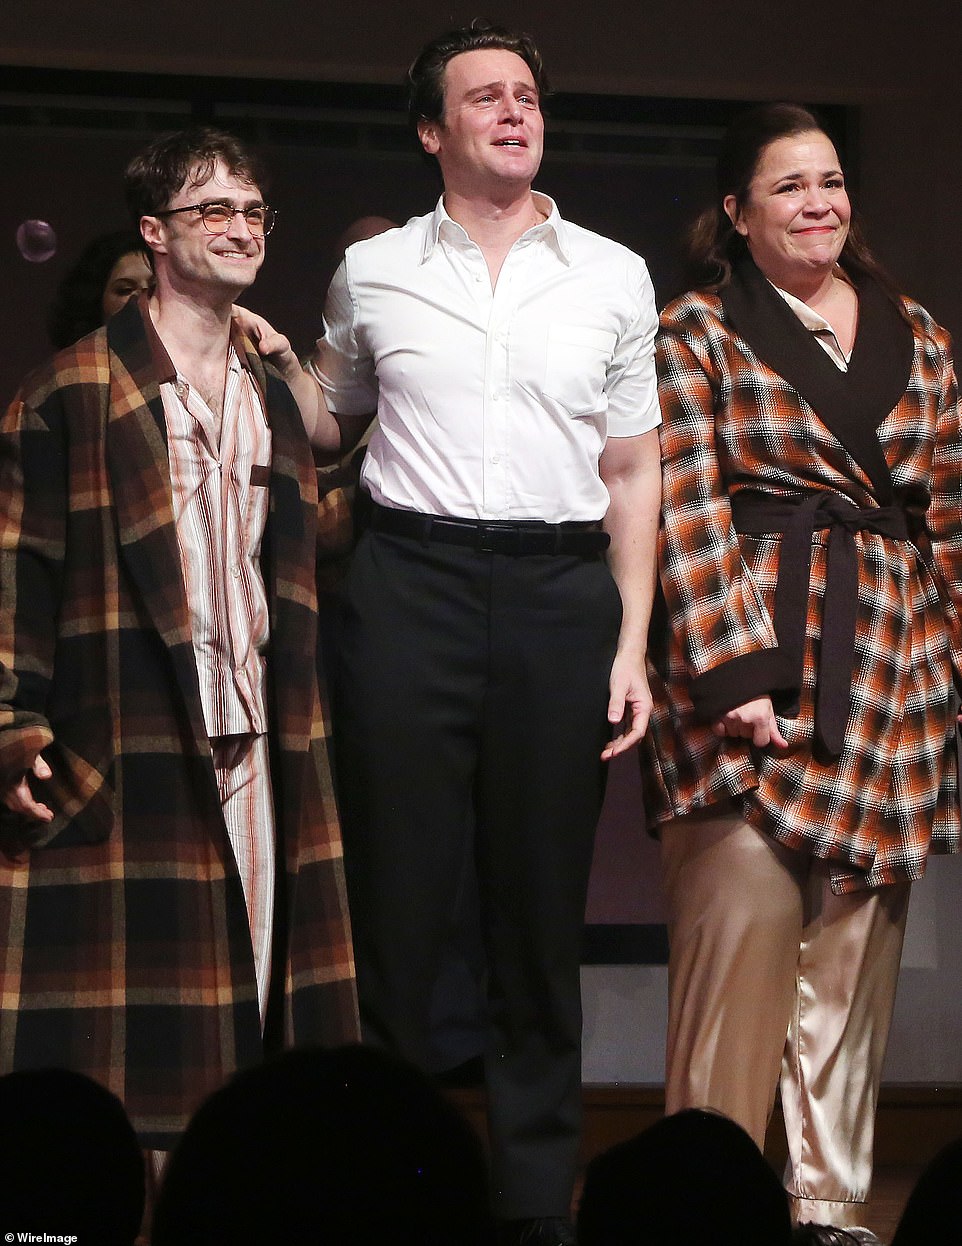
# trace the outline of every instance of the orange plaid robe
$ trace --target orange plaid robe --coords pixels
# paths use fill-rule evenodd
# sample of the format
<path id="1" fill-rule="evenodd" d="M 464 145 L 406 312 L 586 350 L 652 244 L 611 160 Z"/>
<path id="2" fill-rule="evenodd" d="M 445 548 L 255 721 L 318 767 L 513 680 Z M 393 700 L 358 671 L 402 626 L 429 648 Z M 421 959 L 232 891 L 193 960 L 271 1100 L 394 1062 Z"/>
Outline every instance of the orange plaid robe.
<path id="1" fill-rule="evenodd" d="M 734 327 L 731 308 L 721 296 L 691 293 L 670 304 L 662 315 L 657 357 L 663 418 L 664 516 L 660 540 L 661 611 L 656 611 L 650 646 L 654 714 L 641 754 L 647 816 L 653 825 L 725 799 L 734 799 L 748 821 L 787 846 L 832 862 L 834 890 L 845 892 L 923 876 L 928 851 L 959 851 L 960 833 L 953 683 L 962 667 L 958 609 L 962 590 L 962 438 L 950 339 L 919 305 L 903 302 L 912 333 L 877 289 L 860 283 L 860 319 L 851 372 L 825 382 L 838 388 L 841 416 L 831 420 L 802 397 L 820 349 L 772 289 L 770 304 L 756 285 L 752 338 L 785 333 L 797 383 L 788 382 Z M 923 517 L 924 531 L 909 541 L 861 529 L 853 533 L 858 570 L 855 645 L 841 752 L 833 758 L 815 745 L 815 703 L 820 660 L 829 532 L 817 528 L 812 537 L 801 678 L 787 671 L 773 621 L 782 534 L 735 532 L 731 499 L 744 492 L 789 499 L 824 490 L 856 508 L 878 508 L 887 464 L 896 505 Z M 772 694 L 789 750 L 782 752 L 712 735 L 711 720 L 727 710 L 765 693 Z M 872 419 L 872 400 L 883 392 L 893 399 Z M 904 375 L 893 395 L 892 382 L 904 347 Z"/>

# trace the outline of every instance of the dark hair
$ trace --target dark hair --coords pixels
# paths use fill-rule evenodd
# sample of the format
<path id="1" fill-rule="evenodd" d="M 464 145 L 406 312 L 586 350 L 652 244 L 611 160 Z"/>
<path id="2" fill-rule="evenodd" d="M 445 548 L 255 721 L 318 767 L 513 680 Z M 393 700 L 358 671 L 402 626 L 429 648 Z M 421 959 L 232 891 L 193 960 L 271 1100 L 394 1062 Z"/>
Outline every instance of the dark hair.
<path id="1" fill-rule="evenodd" d="M 948 1144 L 928 1165 L 920 1177 L 909 1198 L 892 1241 L 892 1246 L 927 1246 L 931 1243 L 945 1243 L 959 1240 L 962 1233 L 962 1205 L 959 1198 L 960 1183 L 962 1179 L 962 1137 Z"/>
<path id="2" fill-rule="evenodd" d="M 142 1149 L 118 1097 L 82 1073 L 50 1068 L 17 1070 L 0 1079 L 0 1223 L 6 1226 L 40 1227 L 57 1236 L 47 1240 L 96 1242 L 102 1246 L 133 1246 L 141 1224 L 145 1200 L 145 1165 Z"/>
<path id="3" fill-rule="evenodd" d="M 355 1046 L 330 1049 L 299 1048 L 241 1073 L 211 1095 L 197 1111 L 170 1158 L 153 1218 L 152 1241 L 157 1246 L 262 1246 L 265 1242 L 296 1246 L 350 1246 L 354 1243 L 390 1241 L 398 1246 L 488 1246 L 495 1234 L 488 1202 L 488 1170 L 479 1136 L 425 1074 L 380 1050 Z"/>
<path id="4" fill-rule="evenodd" d="M 123 256 L 133 253 L 143 254 L 148 263 L 147 249 L 139 232 L 121 230 L 98 236 L 87 245 L 77 261 L 61 280 L 47 318 L 48 335 L 55 348 L 60 349 L 75 342 L 101 325 L 104 319 L 102 301 L 107 281 L 114 266 Z"/>
<path id="5" fill-rule="evenodd" d="M 201 185 L 211 177 L 218 161 L 223 162 L 230 174 L 245 184 L 265 190 L 265 172 L 259 160 L 249 152 L 237 138 L 225 132 L 208 127 L 199 127 L 161 135 L 129 163 L 125 172 L 125 193 L 127 205 L 137 229 L 142 216 L 155 214 L 165 209 L 176 194 L 189 180 L 191 185 Z"/>
<path id="6" fill-rule="evenodd" d="M 725 197 L 734 196 L 738 209 L 746 203 L 752 182 L 764 152 L 769 145 L 780 139 L 813 132 L 826 134 L 825 128 L 809 109 L 790 103 L 770 103 L 754 107 L 737 116 L 724 135 L 716 163 L 716 203 L 700 214 L 688 229 L 684 241 L 684 272 L 686 288 L 714 291 L 722 290 L 730 282 L 733 263 L 747 252 L 747 242 L 735 229 L 723 206 Z M 840 257 L 841 266 L 851 273 L 868 275 L 876 279 L 895 302 L 900 303 L 898 292 L 892 280 L 873 256 L 864 239 L 859 220 L 853 215 Z"/>
<path id="7" fill-rule="evenodd" d="M 543 99 L 549 94 L 549 84 L 540 53 L 529 35 L 498 26 L 483 18 L 476 18 L 467 26 L 457 28 L 439 36 L 424 46 L 407 73 L 409 96 L 409 121 L 416 130 L 420 121 L 443 122 L 444 110 L 444 74 L 447 63 L 455 56 L 468 51 L 487 49 L 502 49 L 516 54 L 526 63 L 533 76 L 534 84 Z"/>
<path id="8" fill-rule="evenodd" d="M 632 1139 L 617 1144 L 591 1160 L 587 1167 L 577 1219 L 577 1239 L 581 1246 L 674 1246 L 678 1243 L 710 1243 L 714 1246 L 790 1246 L 791 1221 L 787 1196 L 777 1176 L 747 1133 L 732 1120 L 712 1110 L 688 1109 L 662 1119 Z"/>

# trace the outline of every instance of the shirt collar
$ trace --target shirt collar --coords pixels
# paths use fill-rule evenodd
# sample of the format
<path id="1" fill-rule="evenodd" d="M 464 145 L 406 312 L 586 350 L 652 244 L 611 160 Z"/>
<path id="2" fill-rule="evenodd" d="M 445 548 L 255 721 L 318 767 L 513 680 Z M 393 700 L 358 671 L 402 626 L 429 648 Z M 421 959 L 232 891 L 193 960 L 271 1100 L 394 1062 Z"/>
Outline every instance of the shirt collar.
<path id="1" fill-rule="evenodd" d="M 776 291 L 788 305 L 806 328 L 812 331 L 826 331 L 833 332 L 830 324 L 817 312 L 810 307 L 803 301 L 775 284 L 771 283 Z"/>
<path id="2" fill-rule="evenodd" d="M 851 350 L 847 353 L 843 351 L 833 328 L 829 322 L 802 300 L 771 282 L 772 286 L 797 317 L 804 328 L 816 335 L 829 336 L 832 355 L 840 359 L 847 365 L 851 358 Z"/>
<path id="3" fill-rule="evenodd" d="M 548 196 L 539 192 L 533 192 L 537 207 L 548 215 L 545 220 L 525 231 L 522 237 L 544 240 L 556 250 L 560 258 L 567 264 L 571 263 L 570 244 L 567 226 L 559 212 L 556 203 Z M 453 220 L 445 210 L 443 194 L 427 222 L 421 262 L 427 262 L 441 238 L 446 236 L 453 239 L 468 240 L 468 236 L 462 226 Z"/>

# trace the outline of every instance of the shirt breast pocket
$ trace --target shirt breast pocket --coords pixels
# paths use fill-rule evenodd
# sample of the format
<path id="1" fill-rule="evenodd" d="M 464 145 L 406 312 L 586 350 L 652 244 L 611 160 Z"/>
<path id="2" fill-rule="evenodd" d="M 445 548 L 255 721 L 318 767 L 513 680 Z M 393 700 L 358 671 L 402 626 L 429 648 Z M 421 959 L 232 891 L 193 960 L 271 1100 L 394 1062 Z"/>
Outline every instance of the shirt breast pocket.
<path id="1" fill-rule="evenodd" d="M 608 369 L 617 341 L 616 334 L 609 331 L 567 324 L 550 324 L 547 329 L 547 339 L 543 390 L 546 396 L 559 403 L 574 415 L 593 414 L 605 408 L 604 387 Z"/>

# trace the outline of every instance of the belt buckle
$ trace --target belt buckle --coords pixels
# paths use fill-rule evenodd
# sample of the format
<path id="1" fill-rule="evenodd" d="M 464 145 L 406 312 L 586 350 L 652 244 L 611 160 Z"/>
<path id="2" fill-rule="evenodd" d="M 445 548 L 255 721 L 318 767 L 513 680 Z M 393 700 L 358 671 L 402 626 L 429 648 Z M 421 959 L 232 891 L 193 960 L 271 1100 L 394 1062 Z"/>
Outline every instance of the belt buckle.
<path id="1" fill-rule="evenodd" d="M 514 538 L 514 544 L 517 548 L 520 533 L 517 529 L 507 528 L 499 525 L 481 522 L 478 528 L 477 550 L 481 552 L 496 554 L 502 554 L 510 552 L 511 546 L 511 538 Z"/>

